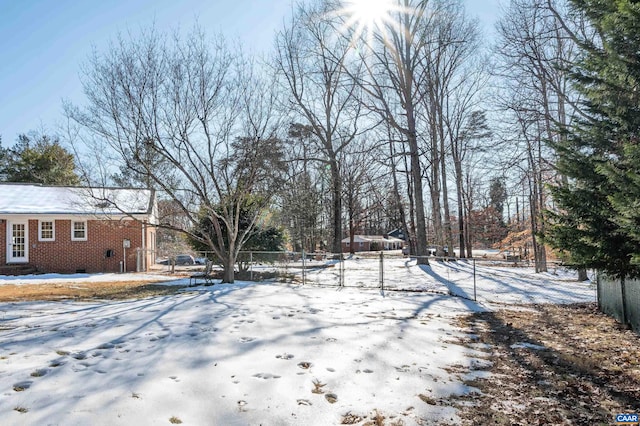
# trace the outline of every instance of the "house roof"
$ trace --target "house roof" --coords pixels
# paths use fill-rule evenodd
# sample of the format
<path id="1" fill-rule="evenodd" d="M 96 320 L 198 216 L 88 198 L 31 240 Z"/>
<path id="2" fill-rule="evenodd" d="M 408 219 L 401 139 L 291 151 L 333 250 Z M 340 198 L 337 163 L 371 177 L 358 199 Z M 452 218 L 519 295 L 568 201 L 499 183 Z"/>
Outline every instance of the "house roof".
<path id="1" fill-rule="evenodd" d="M 393 237 L 388 237 L 376 235 L 354 235 L 354 242 L 369 242 L 392 243 L 404 243 L 404 241 L 400 239 Z M 344 239 L 341 241 L 345 243 L 350 242 L 350 238 L 348 237 Z"/>
<path id="2" fill-rule="evenodd" d="M 152 213 L 154 204 L 154 191 L 146 189 L 118 188 L 98 188 L 76 187 L 46 186 L 35 184 L 0 183 L 0 214 L 8 215 L 13 214 L 22 214 L 63 215 L 67 214 L 80 215 L 114 216 L 131 215 L 147 215 Z"/>

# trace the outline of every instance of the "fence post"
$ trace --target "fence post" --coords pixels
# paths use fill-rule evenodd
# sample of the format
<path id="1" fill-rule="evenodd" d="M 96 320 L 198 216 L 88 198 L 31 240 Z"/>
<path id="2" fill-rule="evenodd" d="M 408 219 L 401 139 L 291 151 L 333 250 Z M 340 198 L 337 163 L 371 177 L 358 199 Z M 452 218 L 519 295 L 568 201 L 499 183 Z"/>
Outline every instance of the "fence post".
<path id="1" fill-rule="evenodd" d="M 599 309 L 602 310 L 602 303 L 601 288 L 600 271 L 596 270 L 595 272 L 596 276 L 596 296 L 597 304 Z"/>
<path id="2" fill-rule="evenodd" d="M 249 252 L 250 272 L 250 281 L 253 281 L 253 252 L 251 251 Z"/>
<path id="3" fill-rule="evenodd" d="M 384 290 L 384 252 L 380 250 L 380 258 L 379 277 L 379 281 L 381 290 Z"/>
<path id="4" fill-rule="evenodd" d="M 339 285 L 340 287 L 344 287 L 344 254 L 341 252 L 339 255 Z"/>
<path id="5" fill-rule="evenodd" d="M 474 301 L 477 301 L 476 282 L 476 261 L 474 257 L 473 262 L 473 276 L 474 294 Z"/>
<path id="6" fill-rule="evenodd" d="M 304 286 L 306 283 L 306 254 L 304 249 L 302 249 L 302 280 Z"/>
<path id="7" fill-rule="evenodd" d="M 622 324 L 627 324 L 627 308 L 626 297 L 625 278 L 624 276 L 620 278 L 621 287 L 622 309 L 622 313 L 621 311 L 622 317 Z"/>

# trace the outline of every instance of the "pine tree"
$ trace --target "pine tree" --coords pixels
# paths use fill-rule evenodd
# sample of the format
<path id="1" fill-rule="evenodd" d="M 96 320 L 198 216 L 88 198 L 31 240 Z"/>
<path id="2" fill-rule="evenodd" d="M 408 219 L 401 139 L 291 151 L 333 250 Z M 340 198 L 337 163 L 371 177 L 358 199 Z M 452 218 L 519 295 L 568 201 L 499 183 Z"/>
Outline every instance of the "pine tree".
<path id="1" fill-rule="evenodd" d="M 39 183 L 46 185 L 77 185 L 81 182 L 76 172 L 75 157 L 62 146 L 57 138 L 41 134 L 31 133 L 27 135 L 23 134 L 19 135 L 17 143 L 11 148 L 4 149 L 0 155 L 0 179 L 7 182 Z"/>
<path id="2" fill-rule="evenodd" d="M 576 88 L 583 96 L 583 115 L 577 118 L 573 126 L 565 129 L 567 138 L 556 146 L 558 154 L 557 169 L 568 179 L 552 190 L 559 212 L 551 214 L 552 225 L 547 240 L 558 249 L 567 253 L 568 261 L 577 267 L 597 268 L 615 276 L 640 276 L 640 264 L 636 263 L 640 255 L 640 151 L 638 144 L 640 126 L 640 2 L 631 0 L 570 0 L 575 11 L 585 15 L 594 31 L 593 40 L 581 40 L 580 45 L 583 52 L 572 73 Z"/>

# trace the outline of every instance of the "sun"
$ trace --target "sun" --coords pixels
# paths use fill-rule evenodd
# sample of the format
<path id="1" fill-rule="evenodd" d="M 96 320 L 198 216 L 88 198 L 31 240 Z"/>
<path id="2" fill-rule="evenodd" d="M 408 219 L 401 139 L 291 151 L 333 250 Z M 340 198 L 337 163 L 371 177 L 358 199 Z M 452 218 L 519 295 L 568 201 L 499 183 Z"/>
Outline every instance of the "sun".
<path id="1" fill-rule="evenodd" d="M 349 35 L 354 45 L 358 45 L 361 41 L 370 46 L 375 38 L 381 40 L 385 40 L 388 36 L 390 32 L 399 31 L 401 26 L 398 20 L 401 15 L 406 14 L 410 8 L 403 6 L 399 0 L 343 0 L 340 4 L 340 8 L 334 12 L 334 15 L 339 17 L 342 22 L 340 32 Z"/>
<path id="2" fill-rule="evenodd" d="M 369 30 L 378 29 L 386 22 L 392 19 L 390 15 L 396 6 L 396 1 L 392 0 L 346 0 L 344 6 L 344 12 L 355 25 L 359 25 Z"/>

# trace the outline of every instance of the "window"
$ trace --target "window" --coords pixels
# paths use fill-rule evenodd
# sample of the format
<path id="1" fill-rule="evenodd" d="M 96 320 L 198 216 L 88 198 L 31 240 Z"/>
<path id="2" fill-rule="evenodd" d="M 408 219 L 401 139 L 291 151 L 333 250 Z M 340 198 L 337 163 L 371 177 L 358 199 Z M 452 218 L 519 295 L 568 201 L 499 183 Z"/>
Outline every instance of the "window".
<path id="1" fill-rule="evenodd" d="M 52 221 L 46 220 L 40 220 L 39 223 L 39 241 L 55 241 L 55 222 L 51 220 Z"/>
<path id="2" fill-rule="evenodd" d="M 87 225 L 86 221 L 72 221 L 71 232 L 71 241 L 87 241 Z"/>

